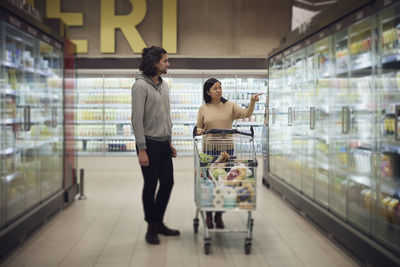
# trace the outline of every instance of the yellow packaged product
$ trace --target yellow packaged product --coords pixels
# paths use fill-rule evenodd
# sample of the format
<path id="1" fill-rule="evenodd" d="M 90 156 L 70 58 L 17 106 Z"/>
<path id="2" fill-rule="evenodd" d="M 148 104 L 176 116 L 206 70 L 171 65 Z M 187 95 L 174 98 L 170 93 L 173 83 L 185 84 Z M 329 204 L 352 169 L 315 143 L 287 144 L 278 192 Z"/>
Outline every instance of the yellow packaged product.
<path id="1" fill-rule="evenodd" d="M 396 211 L 395 209 L 398 204 L 399 204 L 399 200 L 397 199 L 393 199 L 388 203 L 387 208 L 387 219 L 389 223 L 394 223 L 395 219 Z"/>

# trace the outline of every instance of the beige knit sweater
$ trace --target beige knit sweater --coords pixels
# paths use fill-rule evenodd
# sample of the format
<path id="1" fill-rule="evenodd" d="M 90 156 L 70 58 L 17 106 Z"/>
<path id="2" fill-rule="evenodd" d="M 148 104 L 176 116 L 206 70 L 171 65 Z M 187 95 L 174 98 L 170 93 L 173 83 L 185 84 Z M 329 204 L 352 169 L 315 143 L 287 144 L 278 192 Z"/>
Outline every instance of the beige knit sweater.
<path id="1" fill-rule="evenodd" d="M 229 101 L 225 103 L 212 104 L 210 103 L 204 104 L 199 108 L 196 126 L 203 129 L 207 131 L 211 129 L 231 129 L 234 120 L 239 119 L 252 117 L 251 116 L 253 113 L 255 105 L 255 102 L 251 102 L 247 108 L 243 108 L 239 107 L 236 103 Z M 218 147 L 220 147 L 219 151 L 224 150 L 232 148 L 232 142 L 227 140 L 230 145 L 227 144 L 222 146 L 220 142 Z M 203 145 L 203 150 L 212 150 L 212 142 L 208 142 L 207 147 Z M 205 138 L 210 138 L 210 135 Z M 205 139 L 203 144 L 205 145 Z"/>

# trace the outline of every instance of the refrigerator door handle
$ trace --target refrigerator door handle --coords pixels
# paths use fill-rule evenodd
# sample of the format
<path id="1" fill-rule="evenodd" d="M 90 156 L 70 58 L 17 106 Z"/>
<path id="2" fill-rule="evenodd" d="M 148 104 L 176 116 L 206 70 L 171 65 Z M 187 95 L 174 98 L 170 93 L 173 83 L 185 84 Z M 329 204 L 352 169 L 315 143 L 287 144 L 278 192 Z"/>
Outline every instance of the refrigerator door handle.
<path id="1" fill-rule="evenodd" d="M 288 109 L 288 126 L 292 126 L 292 109 L 290 106 Z"/>
<path id="2" fill-rule="evenodd" d="M 29 106 L 28 109 L 28 124 L 29 122 L 28 127 L 28 131 L 32 130 L 31 129 L 32 122 L 31 119 L 31 106 Z"/>
<path id="3" fill-rule="evenodd" d="M 275 124 L 276 120 L 276 108 L 272 108 L 272 124 Z"/>
<path id="4" fill-rule="evenodd" d="M 342 134 L 348 134 L 350 129 L 350 110 L 348 106 L 344 106 L 346 107 L 342 107 Z"/>
<path id="5" fill-rule="evenodd" d="M 52 127 L 55 128 L 57 127 L 57 109 L 55 106 L 52 110 Z"/>
<path id="6" fill-rule="evenodd" d="M 310 128 L 311 130 L 315 129 L 315 109 L 314 107 L 310 107 Z"/>
<path id="7" fill-rule="evenodd" d="M 395 110 L 395 139 L 396 141 L 400 141 L 399 136 L 399 131 L 398 126 L 400 125 L 398 125 L 400 113 L 400 105 L 396 105 Z"/>
<path id="8" fill-rule="evenodd" d="M 342 107 L 341 118 L 342 134 L 345 134 L 345 107 Z"/>
<path id="9" fill-rule="evenodd" d="M 350 131 L 350 108 L 348 107 L 346 107 L 347 112 L 346 115 L 347 115 L 346 118 L 347 126 L 347 130 L 346 134 L 348 134 Z"/>
<path id="10" fill-rule="evenodd" d="M 23 131 L 26 131 L 27 125 L 26 127 L 27 121 L 27 107 L 23 107 Z"/>
<path id="11" fill-rule="evenodd" d="M 23 114 L 24 118 L 23 129 L 25 131 L 29 131 L 30 129 L 30 125 L 31 121 L 30 116 L 30 108 L 29 106 L 25 106 L 23 109 Z"/>

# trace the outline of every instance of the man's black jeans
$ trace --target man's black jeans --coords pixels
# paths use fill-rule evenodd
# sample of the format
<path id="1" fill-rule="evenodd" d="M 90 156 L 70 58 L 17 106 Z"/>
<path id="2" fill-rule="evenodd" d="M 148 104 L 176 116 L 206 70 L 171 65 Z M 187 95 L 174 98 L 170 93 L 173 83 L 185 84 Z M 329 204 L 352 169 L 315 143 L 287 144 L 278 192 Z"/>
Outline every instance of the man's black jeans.
<path id="1" fill-rule="evenodd" d="M 174 183 L 172 156 L 172 150 L 168 141 L 157 141 L 146 139 L 147 153 L 149 160 L 149 166 L 145 167 L 141 166 L 141 168 L 144 180 L 144 184 L 142 194 L 142 199 L 145 216 L 145 221 L 149 223 L 156 222 L 162 222 Z M 158 181 L 160 184 L 156 194 L 156 190 Z"/>

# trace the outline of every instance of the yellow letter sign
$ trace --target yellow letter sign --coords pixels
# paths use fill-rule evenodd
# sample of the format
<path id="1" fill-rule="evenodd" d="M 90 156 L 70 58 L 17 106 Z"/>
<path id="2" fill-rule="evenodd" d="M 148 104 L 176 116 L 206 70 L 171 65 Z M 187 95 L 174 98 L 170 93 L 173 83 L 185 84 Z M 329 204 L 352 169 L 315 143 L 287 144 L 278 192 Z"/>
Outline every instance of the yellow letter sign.
<path id="1" fill-rule="evenodd" d="M 146 0 L 129 0 L 133 6 L 133 10 L 130 14 L 124 15 L 115 15 L 115 0 L 101 0 L 101 30 L 100 34 L 101 42 L 101 53 L 115 53 L 115 29 L 119 28 L 122 32 L 127 40 L 130 46 L 135 53 L 141 53 L 142 49 L 147 46 L 136 28 L 136 27 L 144 18 L 146 14 Z"/>
<path id="2" fill-rule="evenodd" d="M 83 13 L 61 12 L 60 3 L 61 0 L 46 0 L 46 16 L 49 18 L 59 18 L 63 20 L 66 25 L 71 26 L 83 26 Z M 77 52 L 80 53 L 87 53 L 87 40 L 70 40 L 73 41 L 77 46 Z"/>
<path id="3" fill-rule="evenodd" d="M 163 0 L 163 4 L 162 31 L 162 44 L 164 49 L 169 53 L 177 53 L 177 0 Z"/>

